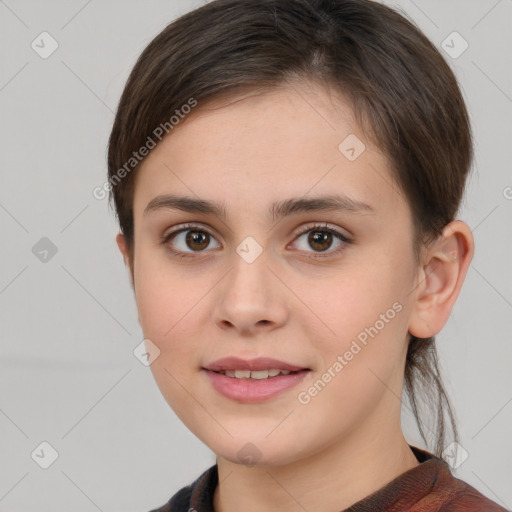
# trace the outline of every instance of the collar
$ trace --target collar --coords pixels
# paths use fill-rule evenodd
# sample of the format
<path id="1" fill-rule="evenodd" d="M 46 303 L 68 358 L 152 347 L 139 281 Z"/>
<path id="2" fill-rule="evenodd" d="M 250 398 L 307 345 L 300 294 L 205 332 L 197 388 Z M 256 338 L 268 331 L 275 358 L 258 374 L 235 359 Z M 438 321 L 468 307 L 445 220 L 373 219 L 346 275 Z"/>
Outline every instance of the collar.
<path id="1" fill-rule="evenodd" d="M 394 511 L 407 510 L 412 506 L 427 498 L 435 487 L 442 487 L 453 478 L 448 465 L 444 460 L 425 450 L 409 445 L 420 464 L 403 473 L 376 491 L 354 504 L 343 512 L 373 512 L 377 510 Z M 189 508 L 199 512 L 214 512 L 213 505 L 213 496 L 218 483 L 218 468 L 216 464 L 206 470 L 190 487 L 191 489 Z"/>

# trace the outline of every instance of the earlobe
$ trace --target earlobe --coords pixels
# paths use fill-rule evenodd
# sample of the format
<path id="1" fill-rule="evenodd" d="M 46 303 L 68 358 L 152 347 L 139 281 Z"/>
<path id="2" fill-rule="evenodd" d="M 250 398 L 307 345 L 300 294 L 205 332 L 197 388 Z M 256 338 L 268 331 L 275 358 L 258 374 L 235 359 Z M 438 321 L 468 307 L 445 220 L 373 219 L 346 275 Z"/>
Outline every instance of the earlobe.
<path id="1" fill-rule="evenodd" d="M 409 326 L 409 333 L 419 338 L 426 338 L 436 335 L 446 323 L 461 289 L 474 252 L 474 241 L 470 228 L 463 221 L 453 221 L 445 227 L 441 237 L 431 244 L 425 253 L 423 267 L 419 273 L 415 291 L 415 299 L 414 308 Z"/>
<path id="2" fill-rule="evenodd" d="M 116 238 L 116 242 L 121 253 L 123 257 L 124 262 L 129 268 L 129 258 L 126 241 L 124 236 L 121 232 L 117 234 Z"/>

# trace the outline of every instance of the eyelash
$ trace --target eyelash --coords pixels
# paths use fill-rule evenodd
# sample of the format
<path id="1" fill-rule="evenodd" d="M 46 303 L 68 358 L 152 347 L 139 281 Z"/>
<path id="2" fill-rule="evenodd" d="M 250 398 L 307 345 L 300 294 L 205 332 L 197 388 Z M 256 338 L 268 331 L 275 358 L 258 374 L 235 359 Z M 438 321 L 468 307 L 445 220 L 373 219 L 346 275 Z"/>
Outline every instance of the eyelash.
<path id="1" fill-rule="evenodd" d="M 314 253 L 312 257 L 318 259 L 336 256 L 344 250 L 344 245 L 348 245 L 353 243 L 353 240 L 349 239 L 347 236 L 336 230 L 327 226 L 326 224 L 314 224 L 306 226 L 301 232 L 295 234 L 295 237 L 298 238 L 303 235 L 312 231 L 331 234 L 344 243 L 339 248 L 324 255 L 324 253 Z M 176 257 L 183 258 L 195 257 L 194 253 L 186 253 L 173 249 L 168 243 L 172 238 L 183 232 L 195 230 L 199 232 L 206 233 L 210 236 L 214 237 L 208 230 L 199 225 L 191 224 L 186 224 L 176 230 L 162 236 L 160 241 L 162 245 L 166 246 L 167 250 Z"/>

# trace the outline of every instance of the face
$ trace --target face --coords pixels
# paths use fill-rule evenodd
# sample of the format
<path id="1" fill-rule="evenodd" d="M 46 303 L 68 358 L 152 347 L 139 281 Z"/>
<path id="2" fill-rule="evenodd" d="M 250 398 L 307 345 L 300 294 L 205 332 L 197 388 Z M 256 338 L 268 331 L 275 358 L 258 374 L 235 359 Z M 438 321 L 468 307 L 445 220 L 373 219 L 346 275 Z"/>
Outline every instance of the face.
<path id="1" fill-rule="evenodd" d="M 143 335 L 160 352 L 150 367 L 163 396 L 185 425 L 218 455 L 235 463 L 251 459 L 259 464 L 280 465 L 300 460 L 356 436 L 370 437 L 399 427 L 400 401 L 409 321 L 412 309 L 415 269 L 412 245 L 411 209 L 393 179 L 389 161 L 357 128 L 351 109 L 342 98 L 312 84 L 283 88 L 207 105 L 199 107 L 148 155 L 138 172 L 134 196 L 134 240 L 133 283 Z M 265 378 L 268 370 L 287 369 L 291 372 Z M 191 199 L 179 202 L 154 198 L 167 195 Z M 241 360 L 214 364 L 227 356 Z"/>

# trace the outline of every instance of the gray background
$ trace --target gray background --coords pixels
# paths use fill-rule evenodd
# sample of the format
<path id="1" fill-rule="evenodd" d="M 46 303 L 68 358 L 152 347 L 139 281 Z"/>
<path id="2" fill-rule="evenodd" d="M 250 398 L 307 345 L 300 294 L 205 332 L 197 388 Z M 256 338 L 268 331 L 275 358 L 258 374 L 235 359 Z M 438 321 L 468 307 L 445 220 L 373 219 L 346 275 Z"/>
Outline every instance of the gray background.
<path id="1" fill-rule="evenodd" d="M 117 102 L 134 61 L 149 41 L 173 18 L 200 5 L 200 1 L 52 1 L 0 0 L 0 92 L 1 168 L 0 213 L 2 243 L 0 274 L 1 347 L 0 368 L 0 511 L 78 512 L 93 511 L 142 512 L 163 504 L 172 494 L 214 463 L 214 455 L 181 424 L 160 394 L 148 369 L 132 353 L 142 338 L 129 279 L 114 239 L 118 228 L 105 200 L 94 199 L 91 191 L 104 183 L 106 175 L 106 146 Z M 474 127 L 477 159 L 460 216 L 472 228 L 476 241 L 476 254 L 449 322 L 438 338 L 446 385 L 457 411 L 462 445 L 470 456 L 454 473 L 503 506 L 512 507 L 512 442 L 511 247 L 512 176 L 510 171 L 512 90 L 510 57 L 512 5 L 511 0 L 435 1 L 406 0 L 386 3 L 397 6 L 419 25 L 450 62 L 462 86 Z M 469 43 L 469 48 L 455 59 L 445 54 L 441 43 L 455 30 Z M 60 455 L 48 469 L 42 469 L 30 455 L 45 440 Z M 46 30 L 60 45 L 53 54 L 44 60 L 30 45 Z M 406 437 L 421 447 L 408 410 L 404 407 L 403 418 Z M 58 250 L 41 261 L 41 238 L 47 237 Z"/>

